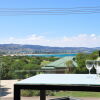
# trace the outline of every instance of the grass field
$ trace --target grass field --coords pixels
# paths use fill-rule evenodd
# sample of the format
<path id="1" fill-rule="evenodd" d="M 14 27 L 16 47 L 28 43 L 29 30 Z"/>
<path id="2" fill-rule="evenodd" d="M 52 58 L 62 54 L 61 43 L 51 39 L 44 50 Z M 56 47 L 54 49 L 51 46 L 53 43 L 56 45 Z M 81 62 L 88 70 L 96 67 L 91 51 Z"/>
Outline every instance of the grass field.
<path id="1" fill-rule="evenodd" d="M 59 91 L 61 92 L 57 92 L 56 91 L 55 96 L 61 96 L 59 97 L 66 96 L 79 97 L 100 97 L 100 93 L 98 92 L 89 92 L 77 91 L 79 92 L 73 91 Z"/>

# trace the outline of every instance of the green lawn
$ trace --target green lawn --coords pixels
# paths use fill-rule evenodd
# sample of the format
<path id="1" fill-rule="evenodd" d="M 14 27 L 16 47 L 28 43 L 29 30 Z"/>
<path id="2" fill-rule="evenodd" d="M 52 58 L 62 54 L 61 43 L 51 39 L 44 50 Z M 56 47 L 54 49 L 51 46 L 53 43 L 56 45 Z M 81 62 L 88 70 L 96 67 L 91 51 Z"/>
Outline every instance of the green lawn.
<path id="1" fill-rule="evenodd" d="M 89 92 L 77 91 L 79 92 L 73 91 L 59 91 L 61 92 L 57 92 L 56 91 L 55 96 L 61 96 L 59 97 L 63 96 L 67 96 L 80 97 L 100 97 L 100 93 L 98 92 Z"/>

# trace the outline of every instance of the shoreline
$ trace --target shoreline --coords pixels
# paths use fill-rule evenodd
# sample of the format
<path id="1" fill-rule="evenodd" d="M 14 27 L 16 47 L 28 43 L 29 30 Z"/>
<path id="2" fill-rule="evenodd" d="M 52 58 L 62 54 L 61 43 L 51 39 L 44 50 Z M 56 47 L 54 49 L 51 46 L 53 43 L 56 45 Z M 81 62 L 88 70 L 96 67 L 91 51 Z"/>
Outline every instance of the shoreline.
<path id="1" fill-rule="evenodd" d="M 6 54 L 2 56 L 21 56 L 34 55 L 60 55 L 69 54 L 67 55 L 74 54 L 79 54 L 77 53 L 50 53 L 52 54 L 44 53 L 37 53 L 33 54 Z"/>

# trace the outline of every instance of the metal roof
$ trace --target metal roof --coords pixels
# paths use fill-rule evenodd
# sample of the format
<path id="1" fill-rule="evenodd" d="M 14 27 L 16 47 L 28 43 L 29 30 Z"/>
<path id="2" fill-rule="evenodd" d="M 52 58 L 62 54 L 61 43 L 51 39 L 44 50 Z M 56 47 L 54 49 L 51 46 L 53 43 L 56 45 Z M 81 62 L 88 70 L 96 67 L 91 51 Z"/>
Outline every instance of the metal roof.
<path id="1" fill-rule="evenodd" d="M 76 67 L 77 65 L 75 61 L 74 62 L 73 59 L 74 56 L 67 56 L 62 58 L 61 58 L 55 61 L 48 64 L 44 67 L 43 68 L 43 69 L 47 69 L 45 68 L 47 67 L 51 69 L 50 67 L 59 68 L 63 68 L 67 67 L 66 62 L 70 60 L 72 60 L 73 62 L 73 63 Z"/>
<path id="2" fill-rule="evenodd" d="M 42 69 L 56 69 L 53 67 L 42 67 Z"/>

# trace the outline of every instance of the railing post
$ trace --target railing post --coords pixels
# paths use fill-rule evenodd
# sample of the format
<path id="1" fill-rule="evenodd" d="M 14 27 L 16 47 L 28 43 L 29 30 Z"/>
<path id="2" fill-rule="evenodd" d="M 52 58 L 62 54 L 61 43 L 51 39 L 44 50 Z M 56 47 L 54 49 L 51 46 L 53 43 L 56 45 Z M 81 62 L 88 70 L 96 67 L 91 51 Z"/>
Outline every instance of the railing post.
<path id="1" fill-rule="evenodd" d="M 44 90 L 40 90 L 40 100 L 46 100 L 46 91 Z"/>
<path id="2" fill-rule="evenodd" d="M 14 100 L 20 100 L 20 87 L 19 89 L 17 85 L 14 85 Z"/>

